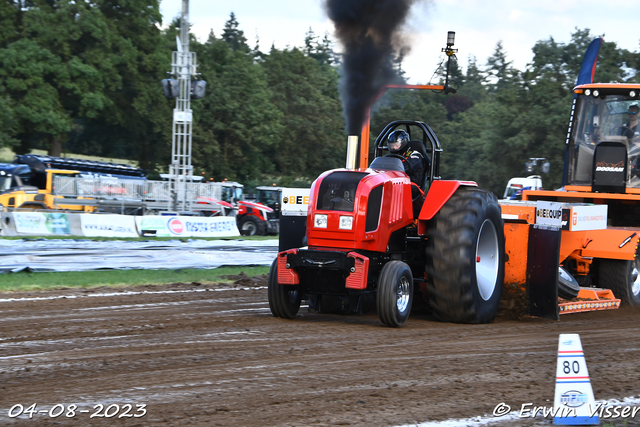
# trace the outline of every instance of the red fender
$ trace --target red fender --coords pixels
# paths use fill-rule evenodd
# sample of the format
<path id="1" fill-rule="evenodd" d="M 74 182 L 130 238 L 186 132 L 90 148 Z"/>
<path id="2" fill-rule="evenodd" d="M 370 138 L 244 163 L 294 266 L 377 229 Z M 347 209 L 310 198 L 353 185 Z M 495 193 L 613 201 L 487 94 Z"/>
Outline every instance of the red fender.
<path id="1" fill-rule="evenodd" d="M 432 184 L 428 191 L 426 198 L 418 218 L 420 220 L 431 220 L 435 215 L 451 197 L 460 186 L 473 186 L 477 187 L 477 183 L 472 181 L 461 181 L 437 180 L 432 183 Z"/>

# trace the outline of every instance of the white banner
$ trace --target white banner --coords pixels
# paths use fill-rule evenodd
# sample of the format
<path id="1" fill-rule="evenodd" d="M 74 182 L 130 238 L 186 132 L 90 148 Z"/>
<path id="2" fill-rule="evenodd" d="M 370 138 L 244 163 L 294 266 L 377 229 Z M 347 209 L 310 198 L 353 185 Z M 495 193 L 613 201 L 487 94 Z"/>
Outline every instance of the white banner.
<path id="1" fill-rule="evenodd" d="M 283 188 L 282 193 L 283 198 L 281 207 L 282 215 L 293 216 L 306 216 L 307 214 L 309 203 L 310 189 L 296 188 Z"/>
<path id="2" fill-rule="evenodd" d="M 69 222 L 66 214 L 62 213 L 19 212 L 12 213 L 17 232 L 22 233 L 42 235 L 55 234 L 70 234 Z"/>
<path id="3" fill-rule="evenodd" d="M 536 207 L 536 224 L 541 225 L 555 227 L 560 228 L 562 225 L 562 203 L 542 201 L 538 201 Z"/>
<path id="4" fill-rule="evenodd" d="M 155 235 L 159 237 L 223 237 L 240 236 L 235 217 L 200 217 L 178 216 L 143 216 L 136 218 L 139 233 L 142 235 L 146 231 L 156 230 Z"/>
<path id="5" fill-rule="evenodd" d="M 591 206 L 572 206 L 572 215 L 569 230 L 574 231 L 606 229 L 607 225 L 608 205 L 593 205 Z"/>
<path id="6" fill-rule="evenodd" d="M 80 216 L 81 227 L 83 235 L 89 237 L 139 237 L 135 224 L 134 217 L 122 215 L 82 214 Z"/>

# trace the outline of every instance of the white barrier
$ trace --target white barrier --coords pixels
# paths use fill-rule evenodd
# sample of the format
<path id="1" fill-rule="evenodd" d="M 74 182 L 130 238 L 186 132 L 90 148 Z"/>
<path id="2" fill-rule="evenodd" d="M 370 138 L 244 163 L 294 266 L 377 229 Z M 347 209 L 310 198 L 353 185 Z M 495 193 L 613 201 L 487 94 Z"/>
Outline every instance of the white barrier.
<path id="1" fill-rule="evenodd" d="M 137 216 L 136 221 L 139 235 L 144 235 L 151 231 L 155 231 L 155 235 L 159 237 L 221 237 L 240 236 L 235 217 L 201 217 L 179 216 Z"/>
<path id="2" fill-rule="evenodd" d="M 179 216 L 132 216 L 124 215 L 59 213 L 39 212 L 13 212 L 11 213 L 2 213 L 2 235 L 58 235 L 96 237 L 137 237 L 152 234 L 159 237 L 225 237 L 240 236 L 235 217 L 201 217 Z"/>
<path id="3" fill-rule="evenodd" d="M 20 212 L 14 212 L 12 215 L 14 221 L 16 232 L 20 234 L 47 235 L 66 235 L 70 234 L 70 226 L 67 214 L 63 213 Z"/>
<path id="4" fill-rule="evenodd" d="M 100 215 L 79 215 L 83 235 L 89 237 L 139 237 L 134 216 L 118 215 Z"/>

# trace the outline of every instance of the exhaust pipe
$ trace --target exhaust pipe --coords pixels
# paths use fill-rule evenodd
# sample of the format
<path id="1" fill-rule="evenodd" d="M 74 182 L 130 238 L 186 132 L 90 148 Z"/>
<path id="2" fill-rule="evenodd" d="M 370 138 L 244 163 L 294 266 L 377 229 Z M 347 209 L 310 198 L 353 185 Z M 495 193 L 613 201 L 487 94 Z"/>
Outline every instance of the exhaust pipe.
<path id="1" fill-rule="evenodd" d="M 347 154 L 346 163 L 346 168 L 350 170 L 356 170 L 356 161 L 358 145 L 358 135 L 349 135 L 348 138 Z"/>

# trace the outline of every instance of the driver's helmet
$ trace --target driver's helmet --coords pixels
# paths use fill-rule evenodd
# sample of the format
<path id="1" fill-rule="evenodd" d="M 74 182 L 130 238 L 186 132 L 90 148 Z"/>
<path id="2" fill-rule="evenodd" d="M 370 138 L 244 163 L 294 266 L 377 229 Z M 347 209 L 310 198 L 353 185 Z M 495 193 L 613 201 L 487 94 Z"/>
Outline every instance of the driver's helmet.
<path id="1" fill-rule="evenodd" d="M 404 151 L 408 144 L 410 139 L 409 135 L 406 131 L 402 130 L 395 130 L 389 134 L 387 144 L 390 153 L 400 153 Z"/>

